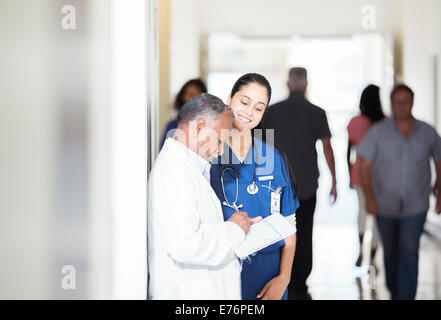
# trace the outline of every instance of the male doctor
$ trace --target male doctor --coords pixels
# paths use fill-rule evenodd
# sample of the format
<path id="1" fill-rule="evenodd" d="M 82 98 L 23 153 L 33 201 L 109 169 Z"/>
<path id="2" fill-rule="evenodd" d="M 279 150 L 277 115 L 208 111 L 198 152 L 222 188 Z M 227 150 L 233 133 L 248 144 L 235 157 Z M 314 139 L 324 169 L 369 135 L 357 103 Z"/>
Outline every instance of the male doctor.
<path id="1" fill-rule="evenodd" d="M 148 250 L 149 272 L 149 299 L 241 299 L 240 275 L 241 265 L 232 251 L 245 237 L 251 224 L 261 221 L 261 217 L 249 219 L 246 212 L 237 212 L 228 221 L 224 221 L 220 202 L 210 185 L 210 161 L 223 153 L 223 144 L 231 128 L 233 115 L 231 109 L 218 98 L 209 94 L 201 94 L 183 106 L 178 117 L 178 127 L 174 137 L 167 139 L 156 161 L 149 178 L 148 203 Z"/>

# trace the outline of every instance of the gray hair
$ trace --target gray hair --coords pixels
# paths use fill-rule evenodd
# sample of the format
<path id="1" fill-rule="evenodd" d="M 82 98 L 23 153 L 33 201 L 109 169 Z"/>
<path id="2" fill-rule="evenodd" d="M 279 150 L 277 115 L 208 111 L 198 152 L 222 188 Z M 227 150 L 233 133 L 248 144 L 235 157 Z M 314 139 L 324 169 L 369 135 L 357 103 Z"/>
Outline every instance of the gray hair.
<path id="1" fill-rule="evenodd" d="M 290 69 L 289 74 L 289 86 L 291 91 L 302 91 L 306 90 L 307 86 L 307 71 L 305 68 L 299 67 L 295 67 Z"/>
<path id="2" fill-rule="evenodd" d="M 184 104 L 179 112 L 178 117 L 178 124 L 194 120 L 198 117 L 201 117 L 207 120 L 217 120 L 224 111 L 228 112 L 232 119 L 234 119 L 234 115 L 230 107 L 222 102 L 222 100 L 215 96 L 207 93 L 202 93 L 188 102 Z"/>

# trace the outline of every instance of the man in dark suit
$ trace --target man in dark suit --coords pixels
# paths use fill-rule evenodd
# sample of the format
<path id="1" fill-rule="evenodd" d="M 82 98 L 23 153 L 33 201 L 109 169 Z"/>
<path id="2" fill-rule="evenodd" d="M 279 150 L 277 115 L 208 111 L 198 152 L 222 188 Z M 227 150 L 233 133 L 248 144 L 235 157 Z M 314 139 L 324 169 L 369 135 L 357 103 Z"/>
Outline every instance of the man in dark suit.
<path id="1" fill-rule="evenodd" d="M 292 68 L 289 73 L 288 85 L 290 92 L 288 99 L 269 107 L 262 121 L 263 127 L 267 129 L 274 129 L 274 144 L 280 151 L 284 152 L 293 171 L 299 190 L 299 196 L 300 206 L 296 213 L 297 229 L 297 242 L 290 285 L 288 287 L 288 299 L 311 299 L 306 282 L 312 270 L 312 241 L 313 219 L 316 203 L 316 195 L 319 173 L 317 162 L 316 142 L 321 139 L 326 160 L 332 176 L 332 187 L 330 193 L 335 203 L 337 197 L 334 155 L 330 141 L 331 136 L 325 111 L 319 107 L 312 104 L 307 100 L 305 95 L 307 87 L 307 71 L 303 68 Z"/>

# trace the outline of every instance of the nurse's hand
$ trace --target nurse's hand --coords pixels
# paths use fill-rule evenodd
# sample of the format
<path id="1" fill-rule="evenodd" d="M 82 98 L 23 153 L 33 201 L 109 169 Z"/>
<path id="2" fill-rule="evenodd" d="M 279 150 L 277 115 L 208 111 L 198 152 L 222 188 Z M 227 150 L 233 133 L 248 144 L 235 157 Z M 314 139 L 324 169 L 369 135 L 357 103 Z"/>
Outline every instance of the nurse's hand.
<path id="1" fill-rule="evenodd" d="M 244 232 L 246 234 L 248 233 L 250 225 L 250 219 L 248 218 L 248 214 L 245 212 L 237 212 L 233 214 L 227 221 L 230 221 L 236 223 Z"/>
<path id="2" fill-rule="evenodd" d="M 259 298 L 262 300 L 281 300 L 286 289 L 289 283 L 289 279 L 285 278 L 281 276 L 277 276 L 268 282 L 266 284 L 262 290 L 258 293 L 257 298 Z"/>

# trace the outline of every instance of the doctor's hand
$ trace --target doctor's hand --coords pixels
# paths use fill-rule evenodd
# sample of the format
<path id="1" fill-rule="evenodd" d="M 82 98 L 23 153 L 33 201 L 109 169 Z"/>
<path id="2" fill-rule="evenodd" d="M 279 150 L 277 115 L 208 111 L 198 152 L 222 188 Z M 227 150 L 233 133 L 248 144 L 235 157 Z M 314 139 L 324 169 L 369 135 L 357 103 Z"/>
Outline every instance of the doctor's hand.
<path id="1" fill-rule="evenodd" d="M 250 225 L 250 219 L 248 218 L 248 214 L 245 212 L 237 212 L 233 214 L 227 221 L 230 221 L 236 223 L 244 232 L 246 234 L 248 233 Z"/>
<path id="2" fill-rule="evenodd" d="M 285 278 L 281 276 L 277 276 L 268 282 L 260 292 L 258 293 L 257 298 L 259 298 L 262 300 L 281 300 L 286 289 L 289 283 L 289 279 Z"/>
<path id="3" fill-rule="evenodd" d="M 235 223 L 247 234 L 249 230 L 250 226 L 261 221 L 262 221 L 262 217 L 260 216 L 253 218 L 249 218 L 247 213 L 245 212 L 236 212 L 236 213 L 232 215 L 228 221 L 231 221 Z"/>

